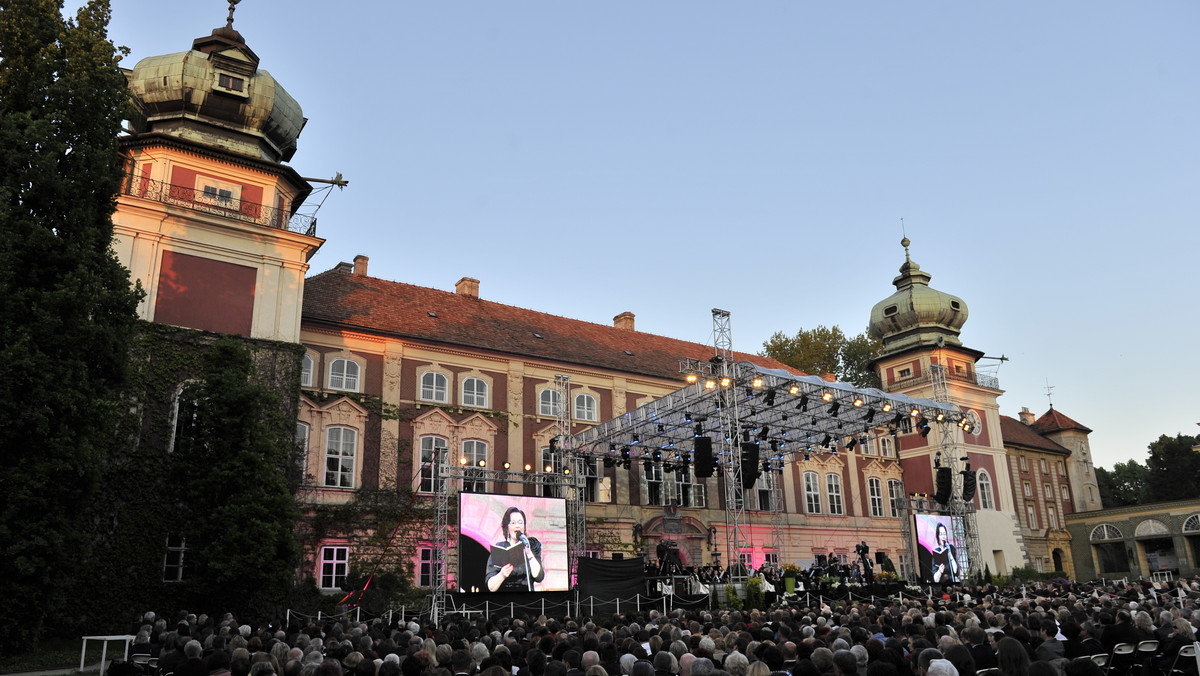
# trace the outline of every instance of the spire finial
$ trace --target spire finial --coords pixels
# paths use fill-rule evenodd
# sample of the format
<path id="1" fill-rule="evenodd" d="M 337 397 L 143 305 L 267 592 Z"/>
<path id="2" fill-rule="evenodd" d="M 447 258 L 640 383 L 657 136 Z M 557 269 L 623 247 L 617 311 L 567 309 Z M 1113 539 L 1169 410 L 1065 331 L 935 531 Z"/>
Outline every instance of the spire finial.
<path id="1" fill-rule="evenodd" d="M 900 241 L 905 250 L 906 259 L 906 263 L 911 263 L 909 251 L 910 240 L 906 236 Z"/>
<path id="2" fill-rule="evenodd" d="M 226 28 L 232 29 L 234 17 L 234 13 L 236 6 L 241 0 L 228 0 L 229 8 L 229 12 L 227 17 L 227 21 Z"/>

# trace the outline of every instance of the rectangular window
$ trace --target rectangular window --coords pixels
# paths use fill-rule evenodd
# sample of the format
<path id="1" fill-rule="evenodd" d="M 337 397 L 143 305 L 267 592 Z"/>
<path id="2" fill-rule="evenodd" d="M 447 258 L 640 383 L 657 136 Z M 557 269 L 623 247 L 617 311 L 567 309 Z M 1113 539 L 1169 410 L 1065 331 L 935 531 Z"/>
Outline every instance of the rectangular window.
<path id="1" fill-rule="evenodd" d="M 775 497 L 776 475 L 772 472 L 768 471 L 761 474 L 756 483 L 758 504 L 758 509 L 764 511 L 774 511 L 775 507 Z"/>
<path id="2" fill-rule="evenodd" d="M 778 568 L 778 552 L 764 552 L 764 567 Z"/>
<path id="3" fill-rule="evenodd" d="M 663 474 L 661 464 L 652 462 L 643 462 L 643 474 L 647 491 L 645 504 L 650 505 L 663 505 Z"/>
<path id="4" fill-rule="evenodd" d="M 840 515 L 844 514 L 844 510 L 842 501 L 840 476 L 835 474 L 827 474 L 827 485 L 829 512 L 832 515 Z"/>
<path id="5" fill-rule="evenodd" d="M 312 386 L 314 362 L 311 356 L 305 355 L 302 361 L 301 382 L 301 387 L 310 387 Z"/>
<path id="6" fill-rule="evenodd" d="M 1027 458 L 1022 455 L 1019 459 L 1020 470 L 1023 472 L 1028 471 Z"/>
<path id="7" fill-rule="evenodd" d="M 900 500 L 905 499 L 903 492 L 903 486 L 901 482 L 897 480 L 888 480 L 888 487 L 890 506 L 890 516 L 894 518 L 899 517 Z"/>
<path id="8" fill-rule="evenodd" d="M 1036 514 L 1036 510 L 1034 505 L 1027 505 L 1027 515 L 1030 529 L 1038 529 Z"/>
<path id="9" fill-rule="evenodd" d="M 1056 511 L 1054 507 L 1047 507 L 1048 525 L 1050 529 L 1058 529 L 1057 515 Z"/>
<path id="10" fill-rule="evenodd" d="M 221 88 L 239 92 L 244 91 L 244 79 L 220 72 L 218 75 L 219 80 L 218 83 Z"/>
<path id="11" fill-rule="evenodd" d="M 350 428 L 334 427 L 327 430 L 326 458 L 325 476 L 323 484 L 327 487 L 354 488 L 355 462 L 357 439 L 357 431 Z"/>
<path id="12" fill-rule="evenodd" d="M 1060 475 L 1064 475 L 1065 474 L 1063 461 L 1059 460 L 1056 464 L 1057 473 Z"/>
<path id="13" fill-rule="evenodd" d="M 488 387 L 486 382 L 479 378 L 466 378 L 463 382 L 462 405 L 477 408 L 486 408 L 488 404 Z"/>
<path id="14" fill-rule="evenodd" d="M 584 502 L 599 502 L 599 485 L 600 481 L 599 464 L 599 460 L 594 457 L 584 457 L 582 460 L 583 474 L 585 478 L 584 491 Z"/>
<path id="15" fill-rule="evenodd" d="M 487 454 L 488 450 L 487 443 L 479 440 L 465 440 L 463 444 L 463 453 L 461 463 L 464 467 L 464 474 L 462 486 L 462 492 L 481 493 L 487 492 L 487 483 L 484 477 L 487 464 Z"/>
<path id="16" fill-rule="evenodd" d="M 586 394 L 577 394 L 575 397 L 575 409 L 574 416 L 576 420 L 592 422 L 598 421 L 598 415 L 597 402 L 594 396 Z"/>
<path id="17" fill-rule="evenodd" d="M 563 454 L 559 451 L 548 448 L 541 449 L 541 464 L 539 470 L 543 475 L 543 482 L 539 485 L 540 495 L 544 497 L 566 497 L 562 494 L 560 479 L 563 475 L 564 461 Z"/>
<path id="18" fill-rule="evenodd" d="M 868 478 L 870 510 L 872 517 L 880 517 L 884 516 L 882 489 L 881 481 L 877 478 Z"/>
<path id="19" fill-rule="evenodd" d="M 1052 500 L 1054 496 L 1052 487 L 1050 483 L 1045 483 L 1043 487 L 1044 497 L 1048 500 Z"/>
<path id="20" fill-rule="evenodd" d="M 1032 498 L 1033 496 L 1031 482 L 1025 481 L 1023 484 L 1023 490 L 1025 498 Z"/>
<path id="21" fill-rule="evenodd" d="M 881 437 L 879 441 L 880 447 L 880 455 L 883 457 L 894 457 L 894 439 L 890 436 L 885 437 Z"/>
<path id="22" fill-rule="evenodd" d="M 339 589 L 344 585 L 348 570 L 348 548 L 340 546 L 321 547 L 320 574 L 320 588 L 325 589 Z"/>
<path id="23" fill-rule="evenodd" d="M 821 514 L 821 508 L 819 478 L 815 472 L 806 472 L 804 475 L 804 485 L 806 504 L 806 512 L 810 514 Z"/>
<path id="24" fill-rule="evenodd" d="M 301 422 L 297 422 L 294 441 L 296 447 L 295 454 L 295 465 L 300 474 L 301 480 L 307 483 L 308 480 L 306 475 L 309 434 L 309 425 Z"/>
<path id="25" fill-rule="evenodd" d="M 1060 486 L 1060 494 L 1061 498 L 1065 501 L 1069 499 L 1069 488 L 1065 483 Z"/>
<path id="26" fill-rule="evenodd" d="M 1039 466 L 1042 473 L 1048 473 L 1048 467 L 1045 458 L 1039 458 Z"/>
<path id="27" fill-rule="evenodd" d="M 178 535 L 168 534 L 166 543 L 163 578 L 164 582 L 178 582 L 185 580 L 185 565 L 186 543 L 184 537 Z"/>
<path id="28" fill-rule="evenodd" d="M 433 587 L 441 576 L 440 574 L 442 567 L 437 560 L 435 548 L 423 547 L 418 549 L 419 558 L 418 577 L 418 587 L 427 588 Z"/>
<path id="29" fill-rule="evenodd" d="M 680 506 L 687 507 L 706 507 L 706 487 L 701 483 L 695 482 L 690 465 L 685 465 L 674 470 L 675 490 L 675 495 Z"/>
<path id="30" fill-rule="evenodd" d="M 428 493 L 435 492 L 435 488 L 439 492 L 444 490 L 445 479 L 442 475 L 441 467 L 448 449 L 447 441 L 440 437 L 427 436 L 421 438 L 420 444 L 421 450 L 419 476 L 420 474 L 419 492 Z"/>

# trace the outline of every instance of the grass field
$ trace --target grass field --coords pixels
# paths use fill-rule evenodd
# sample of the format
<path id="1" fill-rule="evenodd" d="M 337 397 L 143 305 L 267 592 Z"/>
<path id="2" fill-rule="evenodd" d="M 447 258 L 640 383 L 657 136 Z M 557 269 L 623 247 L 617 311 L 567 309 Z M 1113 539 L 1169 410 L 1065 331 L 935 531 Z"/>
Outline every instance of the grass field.
<path id="1" fill-rule="evenodd" d="M 78 669 L 82 643 L 81 639 L 49 639 L 41 642 L 38 652 L 4 656 L 0 657 L 0 673 L 28 672 L 45 670 Z M 87 669 L 94 669 L 100 661 L 102 647 L 100 641 L 89 641 L 86 665 Z M 124 641 L 108 641 L 108 659 L 123 657 Z"/>

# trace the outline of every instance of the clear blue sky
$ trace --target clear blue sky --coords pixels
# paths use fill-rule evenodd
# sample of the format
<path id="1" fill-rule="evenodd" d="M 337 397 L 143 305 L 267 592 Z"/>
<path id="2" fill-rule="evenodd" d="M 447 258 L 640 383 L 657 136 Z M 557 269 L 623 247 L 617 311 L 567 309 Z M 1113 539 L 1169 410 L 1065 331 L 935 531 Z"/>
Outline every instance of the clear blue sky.
<path id="1" fill-rule="evenodd" d="M 912 241 L 912 258 L 933 275 L 933 287 L 963 297 L 971 313 L 961 336 L 967 345 L 1011 360 L 999 368 L 1002 414 L 1047 410 L 1047 381 L 1056 408 L 1089 427 L 1097 464 L 1144 458 L 1147 444 L 1161 434 L 1196 434 L 1200 409 L 1190 397 L 1199 374 L 1195 260 L 1200 240 L 1200 4 L 1191 0 L 1144 2 L 684 2 L 329 2 L 243 0 L 234 25 L 310 118 L 292 163 L 306 177 L 343 173 L 351 187 L 331 194 L 317 216 L 325 246 L 312 261 L 314 274 L 365 253 L 374 276 L 447 290 L 463 275 L 478 278 L 485 299 L 605 324 L 623 310 L 637 314 L 637 329 L 711 344 L 711 307 L 731 310 L 734 347 L 755 352 L 773 332 L 835 324 L 857 334 L 903 262 L 901 218 Z M 191 40 L 224 23 L 227 4 L 115 0 L 110 36 L 132 50 L 127 66 L 146 56 L 187 50 Z"/>

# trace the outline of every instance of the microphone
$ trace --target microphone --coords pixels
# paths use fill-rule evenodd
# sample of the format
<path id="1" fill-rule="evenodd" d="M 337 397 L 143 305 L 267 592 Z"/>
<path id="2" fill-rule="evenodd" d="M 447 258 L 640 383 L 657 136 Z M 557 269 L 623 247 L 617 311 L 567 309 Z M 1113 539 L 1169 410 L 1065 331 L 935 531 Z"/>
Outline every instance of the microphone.
<path id="1" fill-rule="evenodd" d="M 530 546 L 529 541 L 526 536 L 524 532 L 518 530 L 516 533 L 520 541 L 528 547 Z"/>

